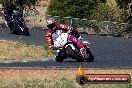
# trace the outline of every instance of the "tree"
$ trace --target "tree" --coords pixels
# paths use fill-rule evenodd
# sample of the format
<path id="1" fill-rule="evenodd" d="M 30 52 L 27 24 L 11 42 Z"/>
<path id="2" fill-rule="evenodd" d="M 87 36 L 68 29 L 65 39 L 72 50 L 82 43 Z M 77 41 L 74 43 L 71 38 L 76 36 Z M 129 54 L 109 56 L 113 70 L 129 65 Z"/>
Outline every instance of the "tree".
<path id="1" fill-rule="evenodd" d="M 35 10 L 34 4 L 35 6 L 36 2 L 40 1 L 42 0 L 13 0 L 15 5 L 16 5 L 16 6 L 20 11 L 22 14 L 25 7 L 25 10 L 28 10 L 28 11 L 31 10 Z M 5 4 L 6 0 L 0 0 L 0 4 L 1 2 L 5 8 L 6 5 Z M 27 9 L 27 8 L 28 8 L 29 9 Z"/>
<path id="2" fill-rule="evenodd" d="M 51 0 L 47 11 L 47 14 L 60 16 L 64 17 L 65 16 L 70 16 L 80 18 L 89 18 L 90 14 L 91 14 L 93 9 L 97 6 L 100 1 L 98 0 Z"/>
<path id="3" fill-rule="evenodd" d="M 127 10 L 129 6 L 128 4 L 132 1 L 132 0 L 117 0 L 117 5 L 122 9 Z"/>
<path id="4" fill-rule="evenodd" d="M 101 2 L 106 3 L 108 1 L 106 0 L 100 0 Z"/>
<path id="5" fill-rule="evenodd" d="M 3 4 L 3 0 L 0 0 L 0 4 Z"/>
<path id="6" fill-rule="evenodd" d="M 129 11 L 131 7 L 130 6 L 130 2 L 131 4 L 132 0 L 117 0 L 117 3 L 119 4 L 117 4 L 120 8 L 124 10 L 126 17 L 125 15 L 126 19 L 125 17 L 124 22 L 132 23 L 131 21 L 132 17 L 132 16 L 129 12 L 128 9 Z"/>
<path id="7" fill-rule="evenodd" d="M 97 8 L 93 10 L 93 12 L 90 17 L 92 19 L 90 20 L 95 19 L 98 21 L 105 21 L 120 22 L 124 22 L 125 17 L 126 19 L 126 14 L 125 16 L 123 10 L 118 7 L 112 7 L 106 4 L 102 3 L 101 3 L 96 7 Z"/>

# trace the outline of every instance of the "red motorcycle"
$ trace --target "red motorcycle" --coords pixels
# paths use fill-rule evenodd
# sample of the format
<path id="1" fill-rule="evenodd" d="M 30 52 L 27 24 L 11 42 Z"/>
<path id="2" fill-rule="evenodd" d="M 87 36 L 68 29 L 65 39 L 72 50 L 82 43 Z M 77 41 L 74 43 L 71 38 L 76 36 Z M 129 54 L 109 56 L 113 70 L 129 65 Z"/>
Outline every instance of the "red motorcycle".
<path id="1" fill-rule="evenodd" d="M 87 41 L 82 41 L 82 39 L 77 39 L 75 36 L 71 35 L 68 31 L 67 33 L 61 30 L 56 30 L 53 34 L 52 32 L 52 36 L 54 44 L 54 45 L 58 50 L 57 49 L 57 54 L 55 58 L 55 59 L 57 62 L 61 62 L 65 59 L 69 58 L 67 57 L 74 59 L 75 59 L 80 62 L 85 61 L 85 60 L 91 62 L 94 60 L 94 56 L 91 51 L 89 47 L 89 42 Z"/>

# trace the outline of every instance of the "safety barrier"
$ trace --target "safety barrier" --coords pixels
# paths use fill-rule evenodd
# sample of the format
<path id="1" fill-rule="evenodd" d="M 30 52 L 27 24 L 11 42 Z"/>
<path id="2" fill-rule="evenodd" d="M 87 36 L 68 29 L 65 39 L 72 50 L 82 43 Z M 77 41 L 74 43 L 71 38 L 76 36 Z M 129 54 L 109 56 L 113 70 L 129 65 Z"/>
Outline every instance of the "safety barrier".
<path id="1" fill-rule="evenodd" d="M 47 19 L 51 17 L 56 19 L 58 24 L 63 23 L 70 26 L 74 28 L 78 28 L 76 29 L 82 28 L 82 30 L 90 34 L 97 34 L 104 35 L 119 36 L 127 36 L 125 35 L 129 36 L 132 36 L 132 24 L 127 23 L 113 22 L 109 21 L 105 21 L 99 22 L 95 20 L 89 20 L 85 19 L 73 18 L 69 16 L 70 17 L 63 17 L 55 16 L 47 15 L 46 18 Z"/>

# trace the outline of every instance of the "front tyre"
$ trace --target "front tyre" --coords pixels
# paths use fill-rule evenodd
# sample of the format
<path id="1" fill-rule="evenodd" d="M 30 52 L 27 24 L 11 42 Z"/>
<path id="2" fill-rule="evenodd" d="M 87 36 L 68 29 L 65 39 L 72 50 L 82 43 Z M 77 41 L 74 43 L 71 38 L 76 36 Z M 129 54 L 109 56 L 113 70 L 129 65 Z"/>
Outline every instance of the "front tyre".
<path id="1" fill-rule="evenodd" d="M 67 46 L 66 49 L 67 53 L 68 52 L 72 58 L 74 58 L 79 62 L 83 62 L 85 60 L 80 56 L 79 56 L 77 52 L 70 47 L 72 46 Z"/>
<path id="2" fill-rule="evenodd" d="M 57 62 L 61 62 L 65 59 L 62 57 L 56 56 L 55 59 Z"/>
<path id="3" fill-rule="evenodd" d="M 58 53 L 58 54 L 55 58 L 55 60 L 58 62 L 62 62 L 65 58 L 66 60 L 66 57 L 62 51 L 61 51 L 59 52 Z"/>

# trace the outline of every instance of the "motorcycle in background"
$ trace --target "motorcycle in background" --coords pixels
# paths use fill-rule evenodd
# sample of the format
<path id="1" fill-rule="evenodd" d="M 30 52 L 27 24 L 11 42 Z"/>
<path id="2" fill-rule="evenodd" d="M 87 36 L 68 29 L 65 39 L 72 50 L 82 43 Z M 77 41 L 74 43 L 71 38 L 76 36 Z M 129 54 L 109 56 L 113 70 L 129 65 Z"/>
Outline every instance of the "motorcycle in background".
<path id="1" fill-rule="evenodd" d="M 10 32 L 13 34 L 23 35 L 28 36 L 30 35 L 27 27 L 26 28 L 26 24 L 24 20 L 20 15 L 19 11 L 13 10 L 13 15 L 10 17 L 9 17 L 6 15 L 4 16 L 9 18 L 7 22 L 7 24 L 7 25 L 10 29 Z M 8 22 L 8 21 L 12 21 L 10 22 Z M 11 27 L 12 25 L 12 29 Z"/>

